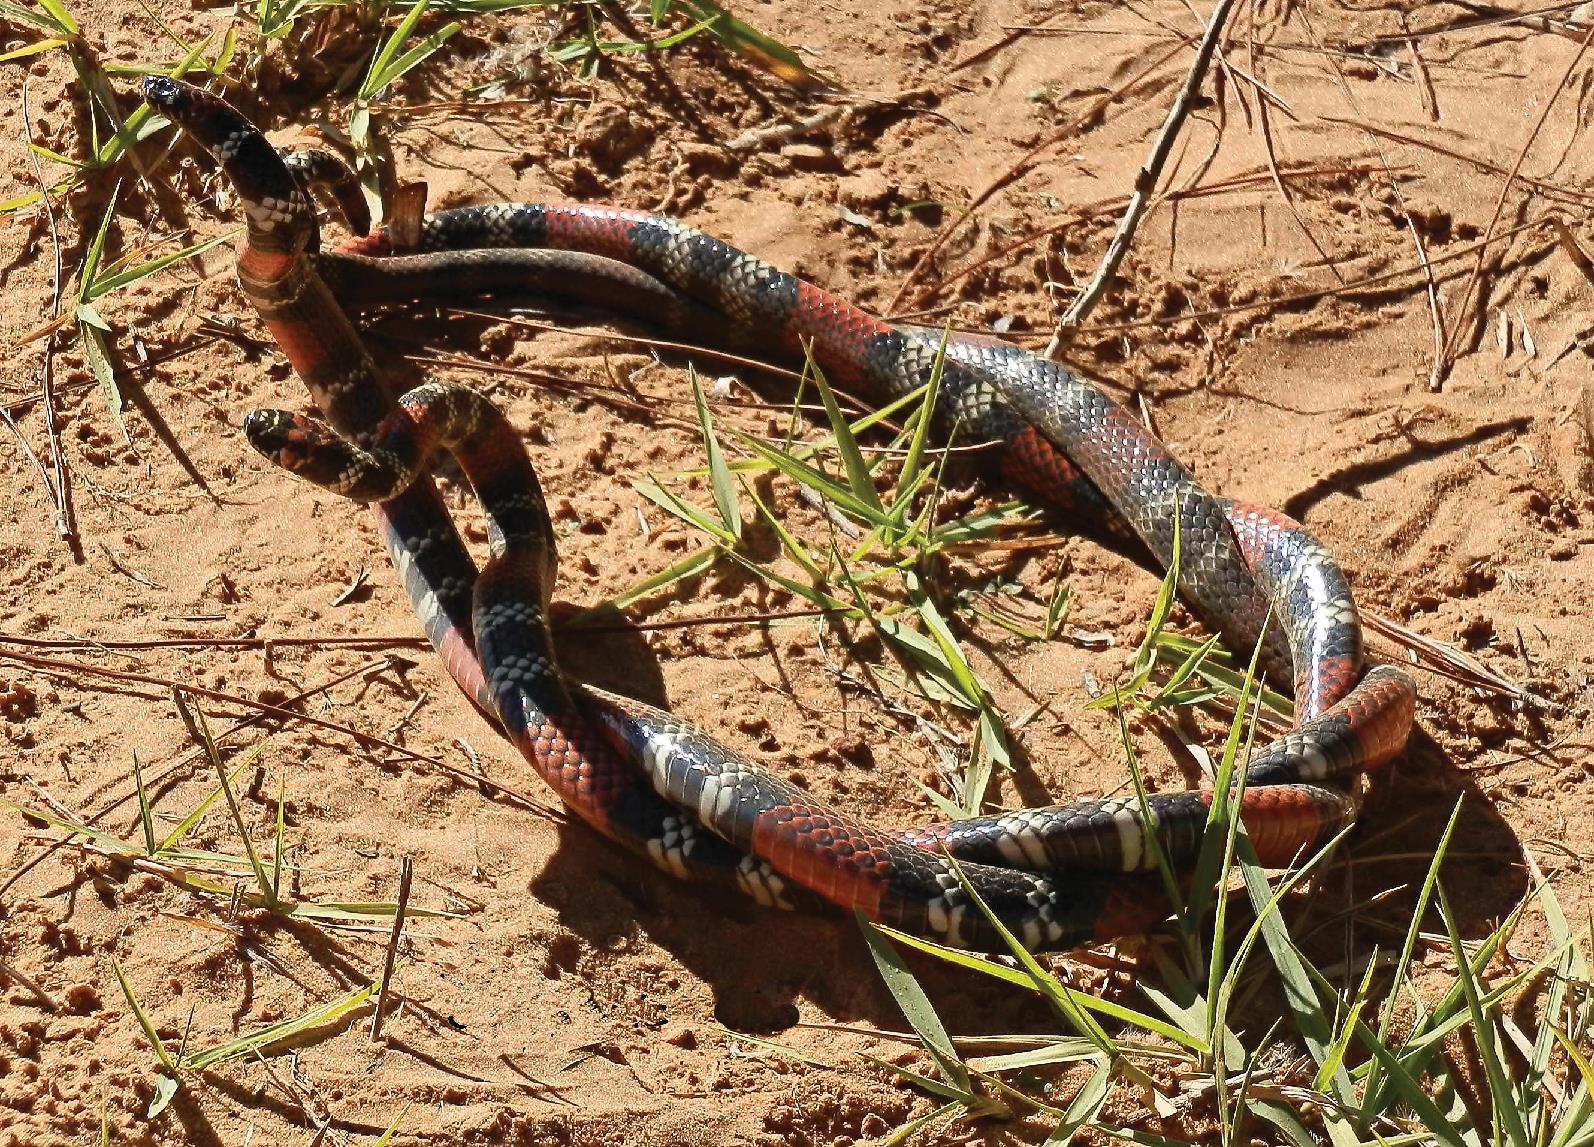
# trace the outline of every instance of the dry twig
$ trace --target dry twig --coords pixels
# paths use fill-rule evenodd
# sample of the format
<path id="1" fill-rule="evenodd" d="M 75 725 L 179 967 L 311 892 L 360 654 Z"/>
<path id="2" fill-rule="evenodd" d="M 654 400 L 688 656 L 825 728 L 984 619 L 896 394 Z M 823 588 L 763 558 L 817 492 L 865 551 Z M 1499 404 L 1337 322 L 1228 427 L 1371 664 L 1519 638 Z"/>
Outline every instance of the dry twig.
<path id="1" fill-rule="evenodd" d="M 52 330 L 45 341 L 41 370 L 41 396 L 43 401 L 45 425 L 53 478 L 33 459 L 52 501 L 55 530 L 59 538 L 67 543 L 76 556 L 78 549 L 78 536 L 70 494 L 69 476 L 61 446 L 54 391 L 53 356 L 56 331 Z M 60 318 L 61 285 L 63 273 L 58 229 L 49 186 L 43 175 L 38 154 L 32 151 L 28 78 L 24 76 L 21 93 L 21 105 L 24 133 L 30 145 L 29 151 L 34 175 L 39 184 L 51 239 L 53 255 L 52 296 L 51 315 Z M 22 442 L 21 432 L 12 423 L 11 429 Z M 24 441 L 24 449 L 32 456 Z M 9 413 L 5 420 L 11 424 Z"/>
<path id="2" fill-rule="evenodd" d="M 1454 647 L 1418 633 L 1388 618 L 1373 614 L 1364 614 L 1362 620 L 1367 628 L 1411 652 L 1416 660 L 1429 670 L 1475 688 L 1507 697 L 1520 705 L 1553 714 L 1560 712 L 1561 706 L 1526 689 L 1492 671 L 1476 658 Z"/>
<path id="3" fill-rule="evenodd" d="M 1546 98 L 1539 116 L 1524 142 L 1514 164 L 1501 187 L 1488 225 L 1482 234 L 1485 242 L 1492 237 L 1517 176 L 1561 92 L 1567 85 L 1594 37 L 1594 25 L 1591 25 L 1555 86 Z M 1478 257 L 1459 296 L 1459 305 L 1457 321 L 1445 340 L 1440 365 L 1439 383 L 1453 365 L 1461 333 L 1464 328 L 1468 300 L 1482 275 L 1486 260 L 1486 249 L 1480 248 Z M 1479 307 L 1483 306 L 1486 300 L 1480 298 Z"/>
<path id="4" fill-rule="evenodd" d="M 1044 355 L 1052 359 L 1061 343 L 1063 329 L 1078 326 L 1094 307 L 1126 254 L 1180 130 L 1199 91 L 1235 0 L 1218 0 L 1197 48 L 1194 61 L 1144 164 L 1136 176 L 1129 204 L 1093 278 L 1065 313 Z"/>
<path id="5" fill-rule="evenodd" d="M 1438 154 L 1473 167 L 1479 171 L 1504 176 L 1508 175 L 1508 169 L 1485 158 L 1460 151 L 1434 141 L 1353 118 L 1321 115 L 1305 127 L 1315 124 L 1353 127 L 1369 135 L 1377 136 Z M 1518 173 L 1517 180 L 1540 195 L 1584 208 L 1594 206 L 1594 195 L 1543 179 Z"/>
<path id="6" fill-rule="evenodd" d="M 1425 278 L 1434 337 L 1434 356 L 1428 383 L 1430 391 L 1437 392 L 1441 389 L 1443 376 L 1442 367 L 1444 348 L 1444 325 L 1437 283 L 1420 232 L 1409 212 L 1403 209 L 1403 215 L 1415 245 L 1419 262 Z"/>
<path id="7" fill-rule="evenodd" d="M 5 961 L 0 960 L 0 978 L 9 979 L 25 989 L 49 1012 L 60 1012 L 64 1010 L 63 1005 L 35 981 Z"/>
<path id="8" fill-rule="evenodd" d="M 383 970 L 370 1029 L 370 1038 L 373 1043 L 379 1041 L 384 1020 L 386 1000 L 394 971 L 411 889 L 413 873 L 413 860 L 407 853 L 401 858 L 400 865 L 399 886 L 390 937 L 385 956 Z"/>

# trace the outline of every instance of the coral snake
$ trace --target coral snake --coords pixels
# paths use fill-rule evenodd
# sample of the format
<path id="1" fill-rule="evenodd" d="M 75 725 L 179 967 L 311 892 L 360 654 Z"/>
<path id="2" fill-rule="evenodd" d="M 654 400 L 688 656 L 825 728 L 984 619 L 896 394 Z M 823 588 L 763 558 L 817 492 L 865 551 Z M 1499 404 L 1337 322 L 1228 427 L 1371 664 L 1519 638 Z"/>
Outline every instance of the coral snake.
<path id="1" fill-rule="evenodd" d="M 819 899 L 948 944 L 999 950 L 1002 938 L 967 892 L 972 888 L 1006 929 L 1032 949 L 1067 947 L 1144 930 L 1168 912 L 1155 854 L 1187 869 L 1197 853 L 1212 797 L 1201 791 L 1150 794 L 1150 827 L 1137 798 L 1090 801 L 887 832 L 870 826 L 762 769 L 669 713 L 562 677 L 545 624 L 556 559 L 546 504 L 521 440 L 489 402 L 461 386 L 429 384 L 395 397 L 364 347 L 348 314 L 380 302 L 531 288 L 625 310 L 665 325 L 727 323 L 810 353 L 831 376 L 884 401 L 924 387 L 938 359 L 939 333 L 890 324 L 676 220 L 599 206 L 512 203 L 431 213 L 406 245 L 382 230 L 323 253 L 309 190 L 331 191 L 356 233 L 365 231 L 364 209 L 347 169 L 321 152 L 285 160 L 246 118 L 216 96 L 170 78 L 147 78 L 145 98 L 215 156 L 239 194 L 247 219 L 237 278 L 326 419 L 259 410 L 245 420 L 251 442 L 279 464 L 340 493 L 370 502 L 409 597 L 453 679 L 491 715 L 571 810 L 600 831 L 676 875 L 738 888 L 766 905 L 809 906 Z M 1343 572 L 1301 525 L 1271 510 L 1211 496 L 1129 413 L 1073 372 L 1006 343 L 953 337 L 946 348 L 936 413 L 965 439 L 995 443 L 1004 475 L 1042 503 L 1095 506 L 1121 521 L 1166 568 L 1179 544 L 1179 592 L 1232 650 L 1259 648 L 1262 673 L 1294 693 L 1297 726 L 1250 756 L 1239 807 L 1262 863 L 1282 867 L 1354 821 L 1362 777 L 1402 751 L 1414 718 L 1415 684 L 1397 668 L 1365 666 L 1357 613 Z M 455 454 L 489 517 L 490 560 L 478 575 L 425 469 L 437 447 Z"/>

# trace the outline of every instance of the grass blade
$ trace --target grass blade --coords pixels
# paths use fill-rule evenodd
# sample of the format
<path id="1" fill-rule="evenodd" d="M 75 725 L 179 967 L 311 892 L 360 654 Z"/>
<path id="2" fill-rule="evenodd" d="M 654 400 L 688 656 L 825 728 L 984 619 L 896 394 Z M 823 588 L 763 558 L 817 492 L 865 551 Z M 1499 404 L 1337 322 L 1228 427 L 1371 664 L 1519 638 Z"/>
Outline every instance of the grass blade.
<path id="1" fill-rule="evenodd" d="M 185 1057 L 185 1066 L 193 1070 L 202 1070 L 268 1048 L 274 1044 L 302 1036 L 336 1021 L 370 1001 L 378 989 L 378 984 L 372 983 L 295 1017 L 272 1024 L 257 1031 L 207 1050 Z"/>
<path id="2" fill-rule="evenodd" d="M 1045 1147 L 1066 1147 L 1073 1142 L 1075 1134 L 1081 1129 L 1095 1122 L 1108 1097 L 1114 1074 L 1113 1064 L 1110 1060 L 1101 1063 L 1077 1093 L 1066 1109 L 1062 1120 L 1045 1141 Z"/>
<path id="3" fill-rule="evenodd" d="M 873 474 L 863 456 L 854 433 L 822 371 L 815 363 L 812 368 L 812 376 L 830 422 L 853 496 L 872 511 L 875 521 L 889 520 L 874 485 Z M 811 359 L 811 346 L 807 352 Z"/>
<path id="4" fill-rule="evenodd" d="M 1494 1119 L 1503 1126 L 1513 1147 L 1529 1147 L 1531 1142 L 1503 1059 L 1498 1028 L 1483 1004 L 1477 976 L 1470 963 L 1455 923 L 1455 918 L 1441 881 L 1436 887 L 1441 913 L 1456 961 L 1457 978 L 1472 1018 L 1473 1044 L 1482 1063 L 1488 1084 L 1487 1090 Z"/>
<path id="5" fill-rule="evenodd" d="M 168 1071 L 174 1073 L 177 1069 L 177 1063 L 158 1036 L 151 1020 L 137 998 L 131 985 L 119 961 L 113 956 L 111 960 L 112 968 L 127 1002 L 142 1030 L 161 1063 Z"/>
<path id="6" fill-rule="evenodd" d="M 960 1097 L 973 1096 L 971 1079 L 939 1017 L 921 986 L 879 928 L 859 913 L 858 918 L 866 942 L 883 981 L 910 1025 L 918 1035 L 948 1083 Z"/>
<path id="7" fill-rule="evenodd" d="M 144 839 L 146 856 L 153 857 L 156 853 L 152 812 L 147 790 L 144 784 L 141 765 L 136 750 L 133 754 L 133 771 L 139 811 L 139 820 Z"/>
<path id="8" fill-rule="evenodd" d="M 712 0 L 680 0 L 682 8 L 699 20 L 707 23 L 711 34 L 735 54 L 751 62 L 790 85 L 804 91 L 818 90 L 828 85 L 824 79 L 806 66 L 792 49 L 736 18 Z"/>
<path id="9" fill-rule="evenodd" d="M 692 368 L 689 375 L 709 470 L 714 499 L 725 527 L 733 541 L 739 541 L 742 533 L 742 516 L 737 501 L 737 486 L 727 468 L 725 459 L 713 430 L 713 423 L 698 373 Z"/>
<path id="10" fill-rule="evenodd" d="M 255 849 L 240 807 L 232 790 L 229 777 L 202 711 L 190 705 L 182 691 L 174 689 L 172 695 L 186 724 L 195 734 L 220 779 L 222 791 L 243 845 L 259 889 L 268 906 L 274 906 L 275 902 L 273 886 Z"/>

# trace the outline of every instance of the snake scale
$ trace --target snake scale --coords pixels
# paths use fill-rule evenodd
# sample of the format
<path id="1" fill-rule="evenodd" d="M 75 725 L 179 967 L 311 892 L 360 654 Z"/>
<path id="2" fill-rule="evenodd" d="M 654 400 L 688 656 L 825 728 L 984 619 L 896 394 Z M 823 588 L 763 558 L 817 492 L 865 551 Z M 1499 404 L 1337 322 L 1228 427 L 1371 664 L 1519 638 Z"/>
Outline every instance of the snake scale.
<path id="1" fill-rule="evenodd" d="M 241 287 L 302 379 L 324 420 L 260 410 L 245 421 L 251 443 L 289 471 L 371 505 L 411 601 L 453 679 L 488 712 L 572 811 L 604 834 L 676 875 L 741 890 L 768 906 L 803 907 L 822 900 L 951 945 L 998 950 L 1002 937 L 968 896 L 972 888 L 1002 925 L 1032 949 L 1068 947 L 1146 929 L 1167 912 L 1154 856 L 1185 867 L 1195 858 L 1212 796 L 1200 791 L 1151 794 L 1149 825 L 1136 798 L 1088 801 L 892 831 L 877 829 L 775 776 L 666 711 L 564 679 L 545 625 L 555 569 L 553 535 L 541 489 L 520 438 L 491 404 L 464 387 L 430 384 L 396 397 L 372 361 L 348 315 L 378 302 L 534 288 L 639 314 L 666 326 L 727 326 L 812 355 L 832 377 L 884 402 L 924 387 L 939 359 L 939 333 L 890 324 L 679 221 L 626 209 L 573 204 L 499 204 L 432 213 L 407 246 L 383 229 L 323 252 L 309 190 L 330 189 L 355 232 L 365 231 L 345 169 L 321 153 L 285 161 L 254 126 L 220 98 L 171 78 L 147 78 L 145 98 L 214 155 L 237 190 L 248 222 L 237 265 Z M 1232 650 L 1260 647 L 1262 672 L 1295 695 L 1297 727 L 1251 756 L 1239 810 L 1261 860 L 1280 867 L 1350 824 L 1358 811 L 1357 781 L 1401 752 L 1414 718 L 1415 684 L 1398 668 L 1365 666 L 1357 610 L 1338 564 L 1303 527 L 1274 510 L 1210 496 L 1152 434 L 1084 378 L 1017 347 L 989 340 L 951 338 L 946 348 L 936 413 L 964 437 L 995 444 L 1003 474 L 1041 503 L 1096 506 L 1128 527 L 1166 567 L 1179 544 L 1179 592 Z M 435 449 L 453 452 L 489 519 L 490 560 L 478 574 L 425 470 Z"/>

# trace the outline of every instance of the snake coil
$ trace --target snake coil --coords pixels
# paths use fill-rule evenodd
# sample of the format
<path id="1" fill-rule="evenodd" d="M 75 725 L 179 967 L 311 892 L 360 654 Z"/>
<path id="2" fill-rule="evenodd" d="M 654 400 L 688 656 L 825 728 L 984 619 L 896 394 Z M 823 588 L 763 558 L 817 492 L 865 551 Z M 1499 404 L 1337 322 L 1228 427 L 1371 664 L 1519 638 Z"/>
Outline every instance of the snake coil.
<path id="1" fill-rule="evenodd" d="M 491 404 L 461 387 L 425 386 L 396 401 L 370 360 L 347 312 L 380 300 L 449 297 L 521 287 L 614 302 L 674 322 L 710 322 L 774 334 L 789 348 L 809 347 L 823 369 L 886 400 L 919 389 L 937 367 L 938 335 L 885 322 L 676 220 L 617 208 L 509 203 L 440 212 L 425 218 L 417 251 L 399 250 L 385 231 L 323 253 L 307 187 L 334 176 L 285 164 L 254 126 L 219 98 L 171 79 L 148 78 L 145 97 L 215 155 L 240 194 L 249 227 L 239 255 L 239 280 L 328 422 L 258 411 L 246 424 L 252 443 L 292 471 L 373 505 L 412 603 L 455 681 L 491 714 L 570 808 L 603 833 L 677 875 L 740 888 L 766 905 L 803 906 L 818 898 L 953 945 L 1000 949 L 1001 936 L 967 894 L 972 888 L 999 922 L 1031 948 L 1065 947 L 1145 929 L 1168 910 L 1153 869 L 1157 852 L 1186 867 L 1198 849 L 1212 794 L 1198 791 L 1152 794 L 1148 825 L 1137 800 L 1088 801 L 887 832 L 827 806 L 671 715 L 633 700 L 564 681 L 545 627 L 555 552 L 542 496 L 522 443 Z M 937 412 L 1000 450 L 1003 473 L 1042 501 L 1098 504 L 1125 523 L 1166 567 L 1180 545 L 1180 593 L 1235 650 L 1261 643 L 1263 672 L 1295 694 L 1298 726 L 1251 756 L 1239 810 L 1262 862 L 1281 866 L 1353 822 L 1359 778 L 1401 752 L 1414 718 L 1415 685 L 1397 668 L 1364 666 L 1359 619 L 1345 577 L 1326 550 L 1301 525 L 1269 509 L 1213 497 L 1127 412 L 1075 373 L 1004 343 L 954 338 L 946 349 Z M 423 467 L 439 445 L 457 455 L 489 517 L 492 559 L 478 575 Z"/>

